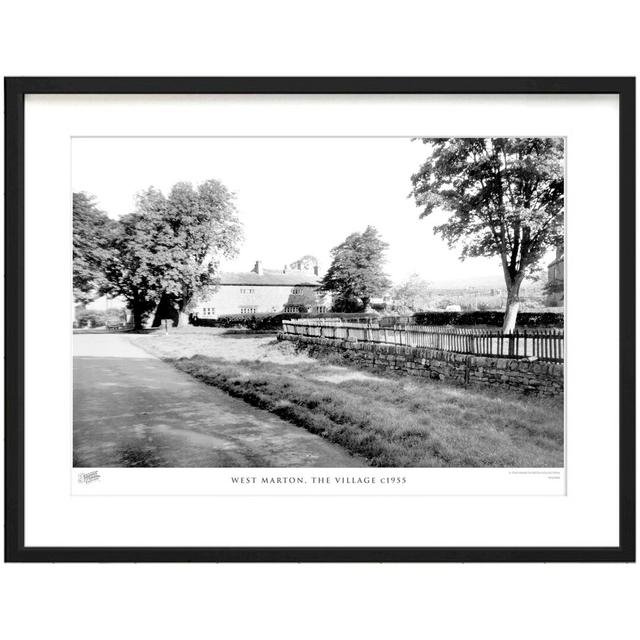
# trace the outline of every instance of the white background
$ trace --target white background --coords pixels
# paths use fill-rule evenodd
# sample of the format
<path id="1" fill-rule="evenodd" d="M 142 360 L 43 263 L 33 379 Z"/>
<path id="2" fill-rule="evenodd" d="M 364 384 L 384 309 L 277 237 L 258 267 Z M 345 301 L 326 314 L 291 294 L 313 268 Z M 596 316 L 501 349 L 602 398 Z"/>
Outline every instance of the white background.
<path id="1" fill-rule="evenodd" d="M 26 96 L 25 132 L 25 542 L 27 546 L 273 546 L 614 546 L 618 544 L 617 313 L 618 244 L 617 207 L 618 104 L 616 96 L 427 96 L 66 96 Z M 567 315 L 566 374 L 568 495 L 544 495 L 554 490 L 546 476 L 529 477 L 527 490 L 520 476 L 503 477 L 501 470 L 407 470 L 407 484 L 388 496 L 370 486 L 366 496 L 354 497 L 350 486 L 339 499 L 305 496 L 292 488 L 275 496 L 238 499 L 218 495 L 243 492 L 227 488 L 228 470 L 169 470 L 159 473 L 106 470 L 100 484 L 87 485 L 85 493 L 121 494 L 125 477 L 131 496 L 70 496 L 69 482 L 78 479 L 71 471 L 71 334 L 69 330 L 71 299 L 70 140 L 72 135 L 251 135 L 259 131 L 267 135 L 442 135 L 455 130 L 461 135 L 503 135 L 505 131 L 535 136 L 564 135 L 567 141 Z M 607 347 L 598 350 L 598 369 L 608 375 L 593 375 L 592 327 L 583 320 L 593 313 L 593 291 L 606 291 L 610 308 Z M 211 495 L 183 498 L 171 494 L 193 496 L 190 485 L 198 477 Z M 594 183 L 591 153 L 610 159 L 598 167 L 598 182 Z M 154 478 L 162 494 L 149 498 L 148 478 Z M 606 259 L 593 260 L 593 246 L 607 247 Z M 46 332 L 42 330 L 41 309 L 48 309 Z M 563 480 L 557 479 L 555 494 L 562 493 Z M 176 487 L 164 493 L 163 480 Z M 41 286 L 44 271 L 50 286 Z M 527 499 L 512 496 L 529 492 Z M 452 500 L 440 496 L 458 493 Z"/>
<path id="2" fill-rule="evenodd" d="M 638 74 L 637 21 L 628 2 L 564 4 L 554 1 L 520 5 L 512 2 L 396 3 L 325 2 L 303 9 L 303 3 L 208 3 L 112 2 L 93 9 L 89 3 L 14 3 L 2 14 L 1 58 L 4 75 L 489 75 L 633 75 Z M 267 637 L 288 638 L 363 637 L 506 638 L 631 637 L 638 626 L 636 609 L 640 574 L 637 566 L 503 566 L 499 565 L 367 566 L 132 566 L 15 566 L 0 568 L 2 620 L 11 638 Z"/>

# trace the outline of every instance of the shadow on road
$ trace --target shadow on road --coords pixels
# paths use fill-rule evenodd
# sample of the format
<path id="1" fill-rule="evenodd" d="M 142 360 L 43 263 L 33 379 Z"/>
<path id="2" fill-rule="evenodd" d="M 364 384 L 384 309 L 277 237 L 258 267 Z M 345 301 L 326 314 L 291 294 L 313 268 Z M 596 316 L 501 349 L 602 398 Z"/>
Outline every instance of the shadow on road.
<path id="1" fill-rule="evenodd" d="M 76 467 L 339 467 L 365 466 L 364 462 L 348 454 L 344 449 L 226 393 L 196 380 L 172 366 L 129 345 L 120 345 L 120 355 L 107 355 L 111 343 L 93 346 L 101 355 L 78 355 L 74 356 L 73 439 L 73 460 Z M 90 349 L 86 346 L 78 349 L 86 353 Z"/>

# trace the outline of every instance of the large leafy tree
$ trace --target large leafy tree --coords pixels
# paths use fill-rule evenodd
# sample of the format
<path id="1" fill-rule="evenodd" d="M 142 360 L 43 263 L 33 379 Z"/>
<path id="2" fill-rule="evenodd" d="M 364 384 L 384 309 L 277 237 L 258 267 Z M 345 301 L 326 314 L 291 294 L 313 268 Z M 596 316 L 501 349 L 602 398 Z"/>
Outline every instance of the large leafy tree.
<path id="1" fill-rule="evenodd" d="M 136 211 L 120 218 L 112 239 L 112 252 L 105 265 L 106 292 L 114 296 L 120 296 L 125 299 L 132 313 L 135 330 L 141 330 L 149 314 L 156 306 L 160 295 L 156 287 L 156 280 L 152 268 L 152 249 L 148 242 L 153 235 L 155 226 L 152 220 L 141 211 Z"/>
<path id="2" fill-rule="evenodd" d="M 334 309 L 341 311 L 358 311 L 367 309 L 371 298 L 383 294 L 392 284 L 384 272 L 385 254 L 388 244 L 383 241 L 374 227 L 368 226 L 363 233 L 352 233 L 340 244 L 331 250 L 332 262 L 322 281 L 321 290 L 331 292 L 334 296 Z"/>
<path id="3" fill-rule="evenodd" d="M 111 253 L 115 222 L 109 219 L 107 215 L 98 208 L 95 197 L 84 192 L 73 193 L 73 286 L 74 300 L 83 304 L 87 304 L 101 294 L 105 283 L 104 267 Z"/>
<path id="4" fill-rule="evenodd" d="M 135 317 L 139 315 L 141 324 L 151 308 L 157 306 L 156 323 L 163 317 L 174 316 L 176 323 L 187 314 L 190 305 L 198 296 L 215 286 L 217 273 L 221 259 L 235 254 L 241 235 L 241 227 L 236 214 L 233 194 L 218 180 L 207 180 L 195 188 L 191 183 L 181 182 L 174 185 L 168 196 L 153 187 L 138 194 L 135 213 L 123 219 L 123 227 L 118 246 L 118 257 L 110 273 L 115 292 L 125 296 L 130 303 Z"/>
<path id="5" fill-rule="evenodd" d="M 240 222 L 237 217 L 233 194 L 221 182 L 212 179 L 206 181 L 194 188 L 191 183 L 181 182 L 174 185 L 157 217 L 156 235 L 154 239 L 154 270 L 157 288 L 162 291 L 165 302 L 173 306 L 181 318 L 185 318 L 190 305 L 201 294 L 211 290 L 215 287 L 221 259 L 235 256 L 242 235 Z"/>
<path id="6" fill-rule="evenodd" d="M 417 173 L 412 176 L 412 194 L 422 211 L 420 217 L 427 217 L 439 209 L 449 213 L 448 220 L 433 229 L 452 245 L 462 245 L 461 258 L 483 256 L 499 256 L 507 290 L 507 298 L 503 328 L 508 331 L 514 329 L 520 304 L 519 293 L 523 279 L 536 271 L 542 258 L 550 248 L 562 246 L 564 230 L 564 146 L 562 138 L 423 138 L 423 142 L 429 146 L 428 157 Z"/>

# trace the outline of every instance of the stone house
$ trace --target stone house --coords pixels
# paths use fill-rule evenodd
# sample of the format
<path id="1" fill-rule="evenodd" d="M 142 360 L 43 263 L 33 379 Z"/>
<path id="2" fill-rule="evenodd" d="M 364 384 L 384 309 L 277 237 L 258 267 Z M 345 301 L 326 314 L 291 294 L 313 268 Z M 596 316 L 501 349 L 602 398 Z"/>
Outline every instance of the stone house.
<path id="1" fill-rule="evenodd" d="M 226 315 L 251 315 L 260 313 L 299 312 L 323 313 L 331 310 L 330 296 L 317 292 L 321 282 L 317 265 L 310 268 L 297 268 L 285 267 L 281 269 L 264 269 L 261 262 L 257 261 L 252 270 L 245 272 L 224 272 L 220 274 L 219 283 L 215 291 L 199 300 L 192 310 L 193 314 L 200 318 L 216 318 Z"/>

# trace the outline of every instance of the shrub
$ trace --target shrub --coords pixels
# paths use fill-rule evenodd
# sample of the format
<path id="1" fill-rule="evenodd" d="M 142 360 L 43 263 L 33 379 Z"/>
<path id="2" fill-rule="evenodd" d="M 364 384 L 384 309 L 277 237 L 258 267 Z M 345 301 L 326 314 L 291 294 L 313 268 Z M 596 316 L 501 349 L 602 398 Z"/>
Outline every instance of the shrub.
<path id="1" fill-rule="evenodd" d="M 307 315 L 298 312 L 290 313 L 275 314 L 271 313 L 258 313 L 250 315 L 244 314 L 237 314 L 223 315 L 216 318 L 200 318 L 192 314 L 189 318 L 189 322 L 195 326 L 227 328 L 238 327 L 242 327 L 257 330 L 265 330 L 280 327 L 283 319 L 292 319 Z"/>

